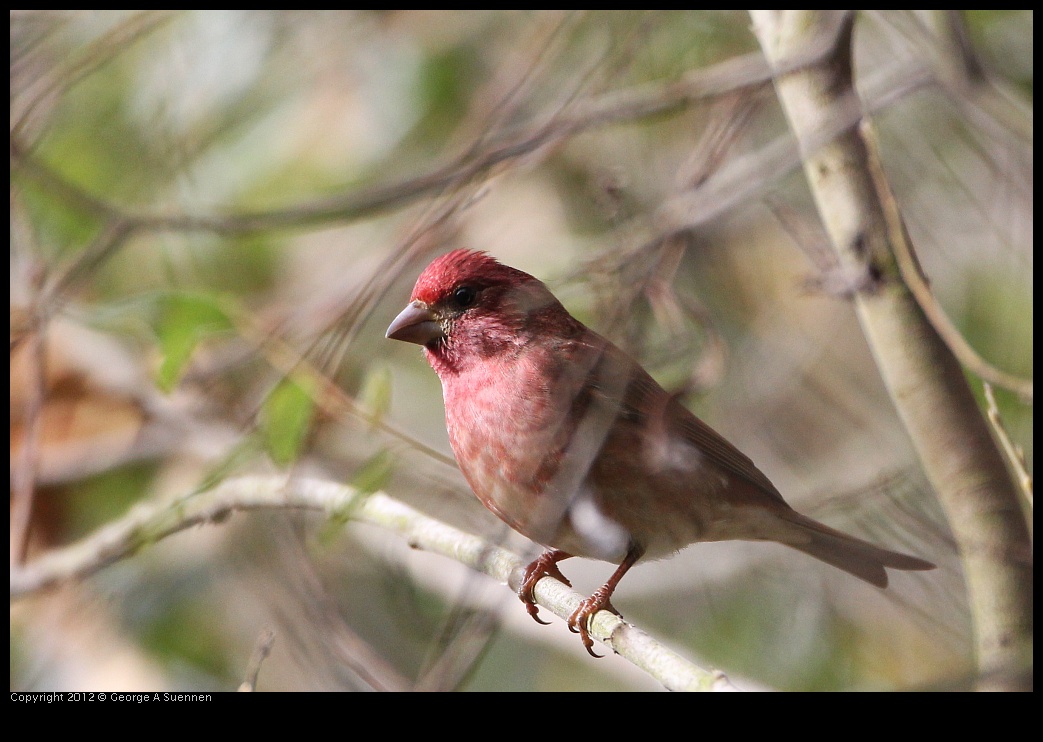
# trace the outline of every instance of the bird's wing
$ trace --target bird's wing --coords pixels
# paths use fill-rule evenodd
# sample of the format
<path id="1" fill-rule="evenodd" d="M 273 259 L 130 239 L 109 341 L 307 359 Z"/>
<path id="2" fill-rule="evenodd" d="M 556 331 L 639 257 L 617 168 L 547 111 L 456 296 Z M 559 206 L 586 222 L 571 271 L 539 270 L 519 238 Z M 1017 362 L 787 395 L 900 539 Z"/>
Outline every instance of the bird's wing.
<path id="1" fill-rule="evenodd" d="M 785 504 L 783 497 L 769 479 L 755 465 L 752 460 L 704 422 L 684 407 L 675 399 L 671 399 L 671 405 L 677 407 L 673 413 L 679 421 L 686 439 L 723 468 L 752 483 L 781 504 Z"/>
<path id="2" fill-rule="evenodd" d="M 572 340 L 561 349 L 580 374 L 584 376 L 582 393 L 600 399 L 602 404 L 618 409 L 616 424 L 632 424 L 636 435 L 679 434 L 721 468 L 756 486 L 773 500 L 789 507 L 777 489 L 746 455 L 691 412 L 657 383 L 635 360 L 604 337 L 585 328 L 581 339 Z"/>
<path id="3" fill-rule="evenodd" d="M 678 434 L 723 469 L 751 483 L 778 503 L 785 504 L 783 497 L 765 474 L 756 467 L 752 460 L 721 435 L 692 413 L 664 389 L 635 361 L 607 340 L 602 341 L 607 344 L 601 347 L 602 361 L 591 371 L 591 379 L 603 375 L 606 367 L 616 370 L 627 369 L 628 379 L 624 385 L 598 383 L 604 391 L 615 397 L 620 409 L 620 417 L 641 427 L 644 435 L 666 434 Z M 623 392 L 618 397 L 607 390 L 614 388 Z"/>

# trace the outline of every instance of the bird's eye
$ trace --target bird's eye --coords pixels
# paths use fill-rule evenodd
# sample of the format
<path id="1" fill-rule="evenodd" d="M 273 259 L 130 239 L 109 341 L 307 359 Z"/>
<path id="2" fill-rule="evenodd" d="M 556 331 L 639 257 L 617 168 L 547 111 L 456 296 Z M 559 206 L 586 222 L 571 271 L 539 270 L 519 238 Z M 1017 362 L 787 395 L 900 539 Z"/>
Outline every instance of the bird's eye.
<path id="1" fill-rule="evenodd" d="M 467 285 L 463 285 L 456 288 L 453 292 L 452 297 L 452 301 L 455 306 L 462 309 L 469 307 L 476 301 L 478 292 L 475 288 Z"/>

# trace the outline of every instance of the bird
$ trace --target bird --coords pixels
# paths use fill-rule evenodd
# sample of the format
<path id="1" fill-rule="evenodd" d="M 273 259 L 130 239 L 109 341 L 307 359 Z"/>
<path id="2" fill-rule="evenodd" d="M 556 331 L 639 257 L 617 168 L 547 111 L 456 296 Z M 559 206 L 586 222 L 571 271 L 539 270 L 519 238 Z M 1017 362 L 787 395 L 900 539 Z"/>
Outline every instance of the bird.
<path id="1" fill-rule="evenodd" d="M 481 251 L 462 248 L 438 256 L 419 275 L 407 306 L 392 320 L 385 337 L 419 345 L 441 383 L 449 441 L 462 474 L 480 502 L 514 530 L 545 548 L 525 569 L 518 593 L 530 616 L 541 624 L 533 591 L 538 580 L 549 576 L 571 586 L 557 564 L 571 557 L 591 558 L 618 565 L 605 584 L 584 600 L 566 621 L 590 655 L 597 657 L 590 633 L 590 619 L 602 609 L 618 614 L 610 599 L 623 576 L 641 559 L 667 558 L 692 543 L 730 540 L 771 541 L 791 547 L 883 589 L 889 584 L 886 570 L 933 570 L 934 563 L 887 549 L 834 529 L 794 510 L 752 460 L 684 406 L 627 353 L 573 317 L 540 280 Z"/>

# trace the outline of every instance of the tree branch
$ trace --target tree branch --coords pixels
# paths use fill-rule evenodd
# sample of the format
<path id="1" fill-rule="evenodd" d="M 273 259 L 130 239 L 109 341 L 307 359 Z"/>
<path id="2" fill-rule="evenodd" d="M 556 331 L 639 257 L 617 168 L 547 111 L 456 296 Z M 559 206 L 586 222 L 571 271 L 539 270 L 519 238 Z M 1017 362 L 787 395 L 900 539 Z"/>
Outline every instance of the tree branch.
<path id="1" fill-rule="evenodd" d="M 327 481 L 273 477 L 243 477 L 226 481 L 210 491 L 189 494 L 163 505 L 138 505 L 120 520 L 108 524 L 76 544 L 44 554 L 25 566 L 11 565 L 11 598 L 20 598 L 61 583 L 88 576 L 164 538 L 197 525 L 223 522 L 231 512 L 279 509 L 311 510 L 341 519 L 355 519 L 388 528 L 402 535 L 412 547 L 447 556 L 516 589 L 523 576 L 524 562 L 517 555 L 429 517 L 381 493 L 365 495 L 347 486 Z M 615 614 L 601 610 L 591 622 L 591 635 L 662 683 L 668 690 L 734 690 L 725 675 L 695 666 Z M 533 591 L 539 604 L 566 620 L 584 597 L 552 578 L 543 578 Z"/>
<path id="2" fill-rule="evenodd" d="M 227 235 L 239 235 L 339 221 L 350 221 L 380 214 L 471 181 L 504 163 L 533 153 L 583 131 L 613 124 L 631 122 L 676 111 L 693 103 L 769 83 L 773 73 L 760 54 L 752 53 L 688 73 L 679 81 L 652 84 L 605 94 L 575 104 L 541 124 L 531 121 L 489 141 L 488 137 L 478 140 L 483 146 L 472 147 L 453 160 L 422 175 L 386 184 L 360 189 L 282 209 L 226 215 L 142 214 L 110 202 L 72 183 L 34 155 L 16 135 L 10 138 L 11 169 L 31 178 L 69 204 L 103 219 L 122 221 L 131 231 L 204 231 Z M 827 35 L 787 61 L 788 69 L 797 69 L 814 63 L 831 49 L 833 41 Z"/>
<path id="3" fill-rule="evenodd" d="M 963 561 L 974 626 L 981 687 L 1013 689 L 1022 687 L 1024 666 L 1031 662 L 1033 622 L 1031 541 L 1014 485 L 959 364 L 917 302 L 898 264 L 881 197 L 872 179 L 872 155 L 856 126 L 819 145 L 815 134 L 827 128 L 842 106 L 860 105 L 854 89 L 851 49 L 853 19 L 849 17 L 836 52 L 815 67 L 776 77 L 777 94 L 801 146 L 806 177 L 842 268 L 872 278 L 855 296 L 855 305 L 864 333 L 895 406 L 915 446 L 922 465 L 945 510 Z M 758 39 L 771 64 L 786 66 L 786 60 L 835 24 L 829 11 L 750 11 Z"/>
<path id="4" fill-rule="evenodd" d="M 994 392 L 991 385 L 986 381 L 983 386 L 987 405 L 987 413 L 989 421 L 999 440 L 1015 474 L 1023 496 L 1030 512 L 1034 509 L 1033 496 L 1033 481 L 1027 467 L 1023 450 L 1012 441 L 1003 423 L 995 398 Z"/>
<path id="5" fill-rule="evenodd" d="M 868 121 L 863 120 L 861 133 L 868 151 L 868 163 L 874 187 L 883 209 L 883 215 L 888 234 L 902 278 L 928 320 L 956 358 L 969 370 L 978 376 L 987 384 L 991 383 L 1014 392 L 1030 404 L 1033 400 L 1033 380 L 1020 378 L 997 368 L 983 359 L 965 339 L 934 297 L 914 253 L 897 203 L 882 167 L 874 131 Z"/>
<path id="6" fill-rule="evenodd" d="M 267 626 L 261 633 L 258 638 L 243 681 L 238 688 L 238 692 L 255 692 L 261 666 L 270 653 L 275 639 L 275 631 Z"/>

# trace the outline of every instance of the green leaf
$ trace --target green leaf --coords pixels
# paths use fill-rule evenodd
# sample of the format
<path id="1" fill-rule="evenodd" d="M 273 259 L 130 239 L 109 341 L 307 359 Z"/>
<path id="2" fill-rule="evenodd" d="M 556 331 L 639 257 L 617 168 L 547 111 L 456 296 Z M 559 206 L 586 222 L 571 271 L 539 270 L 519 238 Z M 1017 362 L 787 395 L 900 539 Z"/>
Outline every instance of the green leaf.
<path id="1" fill-rule="evenodd" d="M 368 459 L 358 467 L 350 481 L 350 485 L 358 490 L 359 496 L 350 500 L 348 505 L 331 513 L 325 526 L 318 535 L 318 543 L 328 545 L 340 534 L 344 525 L 352 518 L 367 496 L 384 488 L 393 472 L 394 456 L 389 450 L 383 449 Z"/>
<path id="2" fill-rule="evenodd" d="M 259 435 L 251 434 L 242 437 L 232 448 L 228 453 L 204 471 L 197 489 L 198 492 L 205 492 L 215 487 L 229 477 L 245 470 L 252 466 L 258 455 L 263 454 L 264 447 Z"/>
<path id="3" fill-rule="evenodd" d="M 297 458 L 308 433 L 314 413 L 314 405 L 312 384 L 299 382 L 292 379 L 284 379 L 270 394 L 264 405 L 262 417 L 262 427 L 265 441 L 269 454 L 278 465 L 285 466 L 291 463 Z"/>
<path id="4" fill-rule="evenodd" d="M 351 486 L 357 489 L 361 495 L 365 496 L 384 488 L 393 472 L 394 457 L 391 452 L 385 449 L 377 453 L 361 465 L 356 471 L 350 482 Z"/>
<path id="5" fill-rule="evenodd" d="M 165 295 L 160 301 L 160 310 L 156 330 L 163 359 L 157 373 L 157 385 L 165 392 L 169 392 L 175 387 L 199 342 L 205 338 L 231 331 L 234 325 L 216 297 L 199 294 L 179 294 Z"/>
<path id="6" fill-rule="evenodd" d="M 392 389 L 392 377 L 389 367 L 381 366 L 374 369 L 367 375 L 359 395 L 359 399 L 365 411 L 371 414 L 374 426 L 380 422 L 390 409 Z"/>

